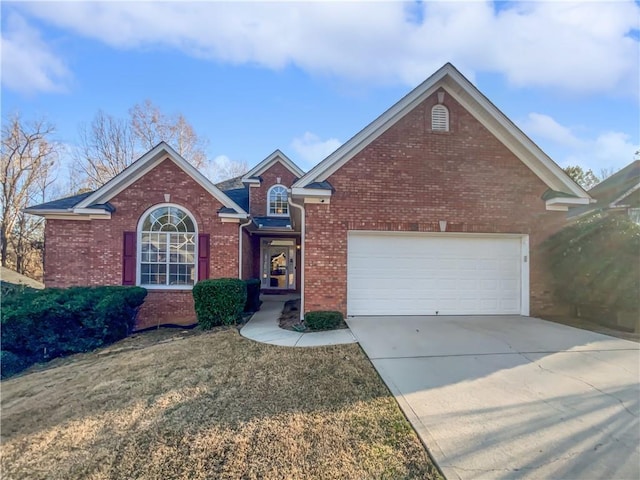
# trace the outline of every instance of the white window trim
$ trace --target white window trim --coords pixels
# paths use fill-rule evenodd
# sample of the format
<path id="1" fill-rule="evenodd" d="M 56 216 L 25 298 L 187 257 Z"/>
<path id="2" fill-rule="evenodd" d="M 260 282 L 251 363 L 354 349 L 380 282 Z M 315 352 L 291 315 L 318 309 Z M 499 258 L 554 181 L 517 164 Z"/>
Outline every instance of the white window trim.
<path id="1" fill-rule="evenodd" d="M 194 286 L 198 279 L 198 225 L 195 216 L 188 209 L 181 205 L 173 203 L 160 203 L 148 208 L 140 217 L 137 224 L 136 233 L 136 286 L 140 286 L 148 290 L 192 290 L 193 285 L 149 285 L 141 283 L 141 260 L 142 252 L 141 231 L 144 221 L 151 212 L 162 207 L 173 207 L 181 210 L 188 214 L 193 222 L 195 229 L 194 274 Z"/>
<path id="2" fill-rule="evenodd" d="M 270 217 L 289 217 L 289 212 L 288 197 L 289 195 L 287 187 L 281 184 L 275 184 L 268 189 L 267 196 L 267 210 L 266 214 Z M 277 214 L 279 213 L 271 213 L 271 202 L 270 198 L 272 190 L 279 187 L 285 190 L 286 196 L 284 204 L 287 208 L 287 213 Z"/>
<path id="3" fill-rule="evenodd" d="M 449 109 L 445 105 L 441 104 L 437 104 L 432 107 L 431 112 L 431 131 L 436 132 L 450 132 L 450 116 Z M 445 116 L 446 124 L 444 129 L 438 128 L 434 128 L 434 110 L 438 108 L 439 109 L 443 109 Z"/>

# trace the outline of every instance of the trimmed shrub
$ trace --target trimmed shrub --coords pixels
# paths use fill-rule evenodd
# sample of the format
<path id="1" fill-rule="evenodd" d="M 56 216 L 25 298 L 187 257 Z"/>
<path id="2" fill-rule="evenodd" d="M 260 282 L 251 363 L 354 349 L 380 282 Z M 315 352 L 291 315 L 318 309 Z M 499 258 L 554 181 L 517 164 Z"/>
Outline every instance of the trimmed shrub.
<path id="1" fill-rule="evenodd" d="M 305 314 L 304 321 L 305 325 L 311 330 L 323 330 L 336 329 L 343 319 L 343 317 L 341 313 L 337 311 L 313 311 Z"/>
<path id="2" fill-rule="evenodd" d="M 245 280 L 247 288 L 247 300 L 244 308 L 244 312 L 255 312 L 259 310 L 260 306 L 260 289 L 261 281 L 257 278 L 252 279 Z"/>
<path id="3" fill-rule="evenodd" d="M 199 325 L 204 329 L 210 329 L 216 326 L 234 324 L 238 321 L 247 301 L 247 286 L 243 280 L 232 278 L 223 278 L 221 279 L 209 279 L 198 282 L 193 288 L 192 292 Z"/>
<path id="4" fill-rule="evenodd" d="M 24 285 L 20 284 L 16 284 L 3 281 L 0 280 L 0 295 L 3 300 L 8 296 L 22 293 L 26 291 L 37 291 L 37 289 Z"/>
<path id="5" fill-rule="evenodd" d="M 88 351 L 126 337 L 134 327 L 136 315 L 146 295 L 146 290 L 139 287 L 75 287 L 66 289 L 25 290 L 21 293 L 15 293 L 2 300 L 2 350 L 7 351 L 8 365 L 2 364 L 2 377 L 16 373 L 16 365 L 23 369 L 32 364 L 75 353 Z M 12 355 L 16 356 L 21 360 L 17 363 Z"/>

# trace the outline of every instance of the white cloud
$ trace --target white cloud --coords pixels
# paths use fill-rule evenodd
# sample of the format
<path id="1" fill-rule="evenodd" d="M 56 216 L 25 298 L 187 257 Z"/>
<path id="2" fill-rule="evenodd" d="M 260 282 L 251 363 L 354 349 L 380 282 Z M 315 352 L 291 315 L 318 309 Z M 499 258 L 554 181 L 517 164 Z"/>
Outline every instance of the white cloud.
<path id="1" fill-rule="evenodd" d="M 451 61 L 471 77 L 477 71 L 502 73 L 516 87 L 550 87 L 573 93 L 609 92 L 638 95 L 638 20 L 640 6 L 632 1 L 602 2 L 533 2 L 508 4 L 497 11 L 491 1 L 472 2 L 425 2 L 420 6 L 397 2 L 276 2 L 272 3 L 172 2 L 42 2 L 21 4 L 21 8 L 45 21 L 119 48 L 167 46 L 194 56 L 237 64 L 254 64 L 276 69 L 292 64 L 312 73 L 339 77 L 361 82 L 398 82 L 414 85 L 447 61 Z"/>
<path id="2" fill-rule="evenodd" d="M 39 92 L 57 92 L 64 91 L 66 82 L 69 78 L 70 74 L 64 63 L 41 38 L 37 30 L 28 25 L 20 15 L 12 14 L 7 18 L 0 42 L 0 46 L 2 53 L 2 84 L 7 88 L 27 94 Z"/>
<path id="3" fill-rule="evenodd" d="M 640 145 L 634 144 L 629 134 L 613 131 L 595 132 L 588 136 L 584 132 L 582 127 L 570 127 L 562 125 L 550 116 L 538 113 L 530 113 L 527 119 L 522 125 L 523 130 L 529 135 L 545 150 L 557 152 L 553 158 L 560 166 L 579 165 L 584 168 L 591 169 L 598 175 L 602 170 L 617 171 L 630 163 L 634 158 L 634 153 L 640 149 Z"/>
<path id="4" fill-rule="evenodd" d="M 523 130 L 532 135 L 544 138 L 562 146 L 570 148 L 582 148 L 585 142 L 577 137 L 569 128 L 560 124 L 554 119 L 547 115 L 533 112 L 528 115 L 528 119 L 523 126 Z"/>
<path id="5" fill-rule="evenodd" d="M 565 162 L 566 165 L 572 165 L 576 164 L 590 168 L 598 175 L 602 170 L 611 171 L 617 171 L 633 161 L 635 152 L 640 149 L 640 145 L 632 143 L 629 135 L 621 132 L 615 132 L 611 131 L 601 133 L 593 140 L 587 143 L 583 149 L 570 153 Z"/>
<path id="6" fill-rule="evenodd" d="M 338 148 L 342 144 L 339 140 L 332 138 L 325 140 L 321 140 L 320 137 L 310 132 L 306 132 L 300 137 L 294 138 L 291 144 L 292 149 L 298 154 L 302 161 L 300 167 L 307 171 Z"/>

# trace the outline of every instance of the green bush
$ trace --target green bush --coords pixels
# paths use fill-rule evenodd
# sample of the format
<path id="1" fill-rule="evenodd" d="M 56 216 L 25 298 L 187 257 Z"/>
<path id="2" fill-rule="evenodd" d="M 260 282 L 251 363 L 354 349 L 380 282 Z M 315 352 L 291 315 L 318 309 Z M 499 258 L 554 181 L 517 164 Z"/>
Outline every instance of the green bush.
<path id="1" fill-rule="evenodd" d="M 343 319 L 343 317 L 341 313 L 337 311 L 313 311 L 305 314 L 304 321 L 305 325 L 311 330 L 324 330 L 335 329 L 340 324 Z"/>
<path id="2" fill-rule="evenodd" d="M 1 373 L 2 377 L 16 373 L 14 364 L 25 368 L 31 364 L 74 353 L 88 351 L 126 337 L 134 327 L 136 315 L 146 295 L 146 290 L 139 287 L 75 287 L 66 289 L 25 290 L 21 293 L 12 294 L 3 299 L 1 311 L 2 315 L 2 349 L 7 352 L 9 363 L 5 366 L 4 361 Z M 11 355 L 17 356 L 21 361 L 15 363 Z"/>
<path id="3" fill-rule="evenodd" d="M 16 354 L 12 352 L 3 349 L 0 353 L 0 362 L 2 374 L 2 378 L 4 378 L 15 374 L 21 371 L 26 368 L 30 364 L 25 363 L 25 360 Z"/>
<path id="4" fill-rule="evenodd" d="M 247 286 L 243 280 L 232 278 L 223 278 L 221 279 L 210 279 L 201 281 L 196 284 L 192 290 L 198 323 L 203 329 L 210 329 L 216 326 L 225 325 L 231 325 L 237 322 L 245 306 L 247 298 Z"/>
<path id="5" fill-rule="evenodd" d="M 244 312 L 255 312 L 259 310 L 260 306 L 260 291 L 261 281 L 257 278 L 252 279 L 245 280 L 247 288 L 247 298 L 246 303 L 244 308 Z"/>
<path id="6" fill-rule="evenodd" d="M 640 226 L 632 222 L 625 215 L 607 215 L 603 213 L 597 213 L 580 220 L 562 230 L 545 242 L 545 246 L 549 254 L 551 271 L 555 281 L 555 289 L 560 299 L 574 305 L 594 305 L 615 311 L 626 311 L 637 312 L 640 308 Z"/>

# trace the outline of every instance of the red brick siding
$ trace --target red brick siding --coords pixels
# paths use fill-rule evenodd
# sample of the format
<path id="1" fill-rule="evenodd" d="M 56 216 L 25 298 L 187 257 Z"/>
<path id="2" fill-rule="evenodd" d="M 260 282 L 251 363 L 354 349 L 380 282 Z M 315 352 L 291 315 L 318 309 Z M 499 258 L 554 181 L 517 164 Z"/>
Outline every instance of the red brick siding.
<path id="1" fill-rule="evenodd" d="M 165 324 L 190 325 L 197 322 L 194 306 L 193 296 L 190 290 L 181 291 L 165 290 L 149 290 L 145 302 L 140 310 L 136 324 L 136 329 L 139 330 Z"/>
<path id="2" fill-rule="evenodd" d="M 280 162 L 276 162 L 267 170 L 261 174 L 262 180 L 260 187 L 249 189 L 250 197 L 250 211 L 252 216 L 267 216 L 267 195 L 268 191 L 273 185 L 280 184 L 290 189 L 297 177 Z M 279 176 L 281 181 L 276 181 Z"/>
<path id="3" fill-rule="evenodd" d="M 64 287 L 72 285 L 120 285 L 122 281 L 122 244 L 124 231 L 136 231 L 139 218 L 153 206 L 165 202 L 163 194 L 170 194 L 170 202 L 183 207 L 195 217 L 199 233 L 209 233 L 211 242 L 210 273 L 211 278 L 238 277 L 238 223 L 222 223 L 216 213 L 223 205 L 212 196 L 170 160 L 166 160 L 109 201 L 117 208 L 110 220 L 75 221 L 61 220 L 46 220 L 45 285 L 52 287 Z M 193 323 L 195 316 L 192 303 L 183 299 L 192 292 L 156 292 L 149 295 L 144 308 L 140 311 L 139 325 L 163 323 Z"/>
<path id="4" fill-rule="evenodd" d="M 439 231 L 438 222 L 445 219 L 448 223 L 447 231 L 499 233 L 520 233 L 529 235 L 531 256 L 530 273 L 531 313 L 537 314 L 551 306 L 550 288 L 539 246 L 551 231 L 559 227 L 564 217 L 563 212 L 547 212 L 541 196 L 548 187 L 459 104 L 447 95 L 444 102 L 450 113 L 450 132 L 430 132 L 430 112 L 437 99 L 435 94 L 417 107 L 328 178 L 335 190 L 329 205 L 306 204 L 306 230 L 305 311 L 335 309 L 346 313 L 347 230 Z"/>

